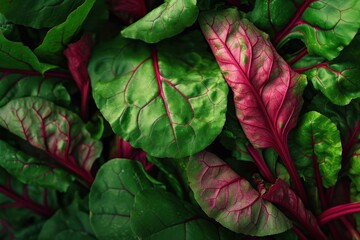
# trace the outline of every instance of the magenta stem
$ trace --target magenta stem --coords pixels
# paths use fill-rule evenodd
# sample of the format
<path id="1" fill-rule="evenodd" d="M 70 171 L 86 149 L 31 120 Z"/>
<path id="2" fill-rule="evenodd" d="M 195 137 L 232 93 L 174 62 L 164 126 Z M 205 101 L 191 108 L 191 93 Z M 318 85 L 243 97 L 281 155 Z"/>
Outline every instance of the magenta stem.
<path id="1" fill-rule="evenodd" d="M 318 216 L 318 220 L 320 225 L 323 225 L 330 221 L 345 215 L 350 214 L 356 213 L 360 212 L 360 202 L 353 202 L 355 203 L 350 203 L 338 205 L 339 206 L 332 207 L 328 209 L 323 212 Z"/>
<path id="2" fill-rule="evenodd" d="M 269 169 L 260 153 L 258 149 L 256 149 L 251 145 L 247 145 L 246 147 L 249 153 L 255 162 L 255 163 L 260 170 L 262 174 L 266 181 L 273 183 L 274 183 L 276 179 L 275 178 Z"/>

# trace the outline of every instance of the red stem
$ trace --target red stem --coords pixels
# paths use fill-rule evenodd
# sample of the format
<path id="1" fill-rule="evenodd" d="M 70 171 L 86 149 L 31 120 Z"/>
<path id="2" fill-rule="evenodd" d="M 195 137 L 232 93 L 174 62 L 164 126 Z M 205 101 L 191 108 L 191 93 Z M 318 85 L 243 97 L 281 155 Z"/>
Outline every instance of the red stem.
<path id="1" fill-rule="evenodd" d="M 260 170 L 266 181 L 273 183 L 274 183 L 276 179 L 275 178 L 267 166 L 263 158 L 260 154 L 259 150 L 254 148 L 252 145 L 247 145 L 247 147 L 246 147 L 249 153 L 255 162 L 255 163 Z"/>
<path id="2" fill-rule="evenodd" d="M 305 0 L 296 13 L 289 24 L 287 24 L 287 26 L 278 33 L 274 40 L 274 45 L 277 46 L 286 35 L 288 35 L 291 30 L 297 25 L 300 18 L 304 12 L 313 1 L 314 0 Z"/>
<path id="3" fill-rule="evenodd" d="M 345 215 L 350 214 L 356 213 L 360 212 L 360 202 L 356 202 L 352 203 L 342 204 L 328 209 L 323 212 L 318 216 L 318 220 L 320 225 L 323 225 L 330 221 Z"/>
<path id="4" fill-rule="evenodd" d="M 298 236 L 299 240 L 308 240 L 308 238 L 303 234 L 301 230 L 294 225 L 292 229 L 293 232 Z"/>
<path id="5" fill-rule="evenodd" d="M 345 218 L 347 217 L 340 217 L 341 222 L 343 223 L 345 227 L 351 235 L 351 239 L 354 240 L 360 240 L 360 236 L 359 233 L 349 221 L 349 220 Z"/>
<path id="6" fill-rule="evenodd" d="M 291 66 L 292 66 L 300 60 L 305 56 L 309 53 L 308 52 L 307 48 L 305 48 L 292 59 L 287 63 Z"/>
<path id="7" fill-rule="evenodd" d="M 87 107 L 88 103 L 89 87 L 89 82 L 86 82 L 81 92 L 82 93 L 81 100 L 81 112 L 82 118 L 85 122 L 87 119 Z"/>

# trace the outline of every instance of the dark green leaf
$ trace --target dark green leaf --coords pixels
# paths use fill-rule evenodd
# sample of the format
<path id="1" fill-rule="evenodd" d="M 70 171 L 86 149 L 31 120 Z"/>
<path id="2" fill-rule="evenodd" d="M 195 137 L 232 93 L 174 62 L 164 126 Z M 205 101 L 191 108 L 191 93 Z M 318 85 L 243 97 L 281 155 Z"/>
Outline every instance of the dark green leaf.
<path id="1" fill-rule="evenodd" d="M 191 26 L 196 20 L 198 15 L 198 9 L 196 5 L 196 0 L 165 0 L 165 2 L 150 12 L 142 18 L 126 28 L 121 32 L 123 36 L 127 38 L 138 39 L 142 40 L 148 43 L 155 43 L 159 41 L 176 35 L 183 31 L 187 27 Z"/>
<path id="2" fill-rule="evenodd" d="M 58 25 L 49 30 L 40 46 L 39 46 L 33 51 L 38 57 L 44 61 L 55 64 L 59 64 L 63 59 L 62 53 L 66 46 L 72 39 L 75 34 L 79 31 L 87 17 L 95 2 L 95 0 L 85 0 L 85 2 L 72 12 L 70 13 L 65 22 Z"/>
<path id="3" fill-rule="evenodd" d="M 88 203 L 87 199 L 81 201 L 77 195 L 75 198 L 72 204 L 65 208 L 58 210 L 51 218 L 47 220 L 43 226 L 38 239 L 41 240 L 55 239 L 58 240 L 95 240 L 96 238 L 92 230 L 90 223 L 88 211 Z"/>
<path id="4" fill-rule="evenodd" d="M 0 166 L 12 175 L 22 182 L 26 184 L 30 184 L 53 189 L 61 191 L 66 191 L 70 185 L 76 178 L 57 166 L 53 164 L 48 164 L 29 156 L 13 147 L 0 139 L 0 151 L 2 156 L 0 158 Z"/>
<path id="5" fill-rule="evenodd" d="M 209 53 L 200 33 L 195 32 L 176 38 L 181 43 L 175 49 L 173 41 L 164 41 L 156 46 L 150 46 L 138 41 L 131 41 L 118 37 L 97 47 L 89 64 L 89 71 L 93 88 L 93 95 L 98 107 L 117 135 L 130 143 L 134 148 L 141 148 L 151 155 L 158 157 L 171 157 L 180 158 L 202 150 L 211 143 L 220 132 L 225 122 L 225 116 L 228 88 L 222 77 L 218 66 Z"/>
<path id="6" fill-rule="evenodd" d="M 0 12 L 4 14 L 6 18 L 14 23 L 31 27 L 36 28 L 41 28 L 52 27 L 62 22 L 66 19 L 67 15 L 83 2 L 85 0 L 45 0 L 36 1 L 20 0 L 0 0 Z"/>
<path id="7" fill-rule="evenodd" d="M 104 164 L 97 173 L 96 178 L 90 190 L 90 199 L 91 223 L 95 232 L 97 237 L 104 240 L 111 239 L 136 239 L 136 237 L 131 230 L 130 223 L 130 213 L 134 200 L 135 194 L 143 189 L 152 188 L 153 184 L 149 177 L 139 162 L 133 160 L 123 159 L 114 159 Z"/>

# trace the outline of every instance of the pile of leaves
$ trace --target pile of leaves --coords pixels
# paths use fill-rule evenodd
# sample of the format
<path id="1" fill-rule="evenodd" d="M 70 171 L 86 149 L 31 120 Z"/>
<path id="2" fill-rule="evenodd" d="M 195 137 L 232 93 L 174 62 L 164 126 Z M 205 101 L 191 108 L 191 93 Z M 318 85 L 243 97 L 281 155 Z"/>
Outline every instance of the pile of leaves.
<path id="1" fill-rule="evenodd" d="M 358 59 L 360 44 L 360 0 L 316 0 L 92 0 L 0 0 L 0 239 L 201 239 L 222 240 L 247 239 L 360 239 L 360 134 L 360 63 Z"/>

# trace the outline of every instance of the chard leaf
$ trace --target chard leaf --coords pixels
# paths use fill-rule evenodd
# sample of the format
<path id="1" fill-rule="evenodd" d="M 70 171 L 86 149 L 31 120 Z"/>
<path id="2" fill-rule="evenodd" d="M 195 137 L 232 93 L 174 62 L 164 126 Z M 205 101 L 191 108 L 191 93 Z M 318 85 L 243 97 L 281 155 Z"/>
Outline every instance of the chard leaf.
<path id="1" fill-rule="evenodd" d="M 94 231 L 99 239 L 137 239 L 131 229 L 130 222 L 130 213 L 136 193 L 144 189 L 152 188 L 153 184 L 149 177 L 144 170 L 141 164 L 137 161 L 125 159 L 114 159 L 104 164 L 98 172 L 90 191 L 90 198 L 89 202 L 91 215 L 91 223 Z"/>
<path id="2" fill-rule="evenodd" d="M 76 178 L 60 168 L 60 167 L 53 164 L 48 164 L 41 161 L 35 158 L 29 156 L 21 151 L 18 150 L 0 139 L 0 152 L 2 153 L 2 157 L 0 159 L 0 166 L 23 183 L 28 184 L 36 185 L 41 187 L 55 189 L 64 192 L 68 189 L 70 185 Z"/>
<path id="3" fill-rule="evenodd" d="M 0 68 L 18 69 L 29 70 L 33 70 L 42 73 L 56 67 L 48 64 L 41 63 L 34 53 L 30 49 L 30 48 L 26 46 L 19 42 L 14 42 L 7 40 L 0 31 Z"/>
<path id="4" fill-rule="evenodd" d="M 96 0 L 85 0 L 85 2 L 72 12 L 69 15 L 65 21 L 49 30 L 45 37 L 43 41 L 34 51 L 37 56 L 44 61 L 54 64 L 60 64 L 63 58 L 62 53 L 67 45 L 71 40 L 75 34 L 79 31 L 86 19 Z"/>
<path id="5" fill-rule="evenodd" d="M 289 142 L 292 156 L 298 171 L 305 181 L 314 184 L 315 179 L 320 180 L 325 188 L 330 188 L 336 184 L 338 174 L 341 168 L 342 150 L 340 133 L 335 124 L 330 119 L 319 113 L 314 111 L 311 111 L 302 116 L 302 117 L 299 121 L 298 126 L 291 136 L 292 141 Z"/>
<path id="6" fill-rule="evenodd" d="M 188 203 L 179 199 L 174 195 L 163 190 L 146 189 L 136 194 L 134 204 L 131 213 L 131 225 L 134 232 L 139 238 L 145 240 L 150 239 L 154 240 L 167 239 L 185 239 L 189 240 L 206 239 L 211 240 L 234 239 L 234 235 L 232 239 L 221 235 L 222 228 L 218 229 L 215 224 L 203 217 L 199 216 L 196 209 Z"/>
<path id="7" fill-rule="evenodd" d="M 0 168 L 0 209 L 1 207 L 0 215 L 0 219 L 5 220 L 14 231 L 21 229 L 28 225 L 29 221 L 36 222 L 49 217 L 54 213 L 53 209 L 58 206 L 56 192 L 48 190 L 43 188 L 30 185 L 25 185 L 7 173 L 4 169 Z"/>
<path id="8" fill-rule="evenodd" d="M 50 156 L 81 178 L 90 184 L 94 180 L 90 171 L 94 161 L 100 156 L 102 149 L 102 142 L 92 139 L 83 122 L 77 115 L 44 99 L 33 97 L 26 97 L 13 100 L 0 109 L 0 125 L 7 129 L 11 132 L 29 142 L 31 145 L 44 151 Z"/>
<path id="9" fill-rule="evenodd" d="M 10 101 L 17 98 L 32 96 L 43 98 L 50 100 L 59 105 L 65 106 L 69 106 L 71 98 L 67 90 L 62 84 L 66 82 L 62 78 L 61 74 L 53 73 L 48 72 L 41 76 L 40 73 L 24 70 L 18 70 L 4 69 L 0 68 L 0 107 L 4 106 Z"/>
<path id="10" fill-rule="evenodd" d="M 15 27 L 12 23 L 8 21 L 2 13 L 0 13 L 0 34 L 2 34 L 6 37 L 11 36 L 14 31 Z"/>
<path id="11" fill-rule="evenodd" d="M 90 223 L 88 211 L 88 204 L 87 199 L 80 201 L 79 197 L 75 197 L 74 201 L 68 206 L 57 211 L 51 218 L 47 220 L 43 226 L 38 239 L 41 240 L 55 239 L 58 240 L 77 240 L 82 239 L 91 240 L 91 239 L 95 240 L 96 238 L 92 230 Z"/>
<path id="12" fill-rule="evenodd" d="M 311 211 L 307 210 L 301 200 L 296 194 L 289 186 L 288 184 L 280 179 L 277 179 L 276 181 L 262 197 L 266 200 L 273 203 L 281 208 L 289 216 L 296 221 L 300 223 L 300 225 L 306 228 L 314 239 L 323 239 L 323 240 L 327 239 L 326 237 L 318 225 L 316 217 L 313 215 Z"/>
<path id="13" fill-rule="evenodd" d="M 133 23 L 134 20 L 137 20 L 143 17 L 147 14 L 147 10 L 145 0 L 105 0 L 110 10 L 111 11 L 118 17 L 126 23 L 128 24 Z"/>
<path id="14" fill-rule="evenodd" d="M 196 5 L 196 0 L 165 0 L 165 2 L 150 12 L 142 18 L 126 28 L 121 32 L 123 37 L 128 38 L 135 39 L 139 39 L 148 43 L 155 43 L 166 38 L 169 38 L 176 35 L 180 33 L 187 27 L 191 26 L 196 20 L 198 16 L 199 11 Z"/>
<path id="15" fill-rule="evenodd" d="M 64 0 L 60 1 L 56 0 L 24 1 L 25 0 L 0 0 L 0 12 L 4 14 L 8 20 L 14 23 L 34 28 L 45 28 L 52 27 L 64 21 L 69 13 L 71 12 L 83 2 L 83 0 Z"/>
<path id="16" fill-rule="evenodd" d="M 305 44 L 310 54 L 318 55 L 331 60 L 338 56 L 341 50 L 350 43 L 356 34 L 360 26 L 360 18 L 356 17 L 360 15 L 360 2 L 356 0 L 341 1 L 335 0 L 304 0 L 296 1 L 280 0 L 276 1 L 260 0 L 256 2 L 253 12 L 249 15 L 251 20 L 261 29 L 269 33 L 273 37 L 275 45 L 279 48 L 292 39 L 301 39 Z"/>
<path id="17" fill-rule="evenodd" d="M 120 36 L 95 48 L 89 67 L 89 72 L 93 89 L 93 95 L 96 103 L 105 118 L 110 124 L 116 134 L 136 148 L 141 148 L 147 153 L 156 157 L 172 157 L 179 158 L 198 152 L 210 144 L 220 132 L 224 124 L 228 89 L 222 77 L 218 67 L 209 53 L 198 32 L 193 32 L 189 34 L 180 36 L 176 40 L 183 43 L 174 48 L 173 41 L 163 41 L 156 46 L 150 46 L 138 41 L 132 41 L 124 39 Z"/>
<path id="18" fill-rule="evenodd" d="M 291 228 L 291 222 L 273 205 L 269 202 L 263 199 L 261 194 L 254 189 L 247 180 L 237 174 L 223 161 L 212 153 L 206 152 L 202 152 L 191 158 L 188 165 L 187 172 L 191 188 L 194 192 L 195 198 L 203 210 L 208 216 L 213 218 L 225 227 L 235 232 L 255 236 L 263 236 L 281 233 Z"/>
<path id="19" fill-rule="evenodd" d="M 358 62 L 358 57 L 359 51 L 356 50 L 360 43 L 360 36 L 356 36 L 349 46 L 347 46 L 335 60 L 328 62 L 324 62 L 313 65 L 305 73 L 312 82 L 315 89 L 320 90 L 332 103 L 339 105 L 345 105 L 349 104 L 351 100 L 360 97 L 360 83 L 357 78 L 360 74 L 360 65 Z"/>

